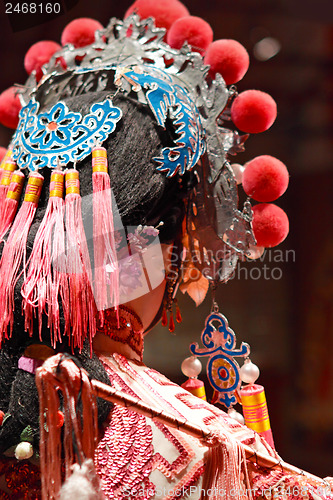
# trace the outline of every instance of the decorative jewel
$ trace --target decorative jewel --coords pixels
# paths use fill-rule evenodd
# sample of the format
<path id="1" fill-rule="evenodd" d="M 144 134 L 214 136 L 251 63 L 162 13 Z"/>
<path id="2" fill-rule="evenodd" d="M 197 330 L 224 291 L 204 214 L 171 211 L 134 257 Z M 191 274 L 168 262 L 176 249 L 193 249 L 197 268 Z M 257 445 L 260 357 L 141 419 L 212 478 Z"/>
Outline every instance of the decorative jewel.
<path id="1" fill-rule="evenodd" d="M 245 167 L 240 164 L 236 163 L 232 163 L 234 164 L 231 164 L 231 167 L 236 180 L 237 184 L 238 185 L 242 184 L 242 181 L 243 173 L 245 169 Z"/>
<path id="2" fill-rule="evenodd" d="M 89 112 L 84 117 L 79 113 L 70 112 L 66 104 L 58 101 L 48 112 L 38 114 L 40 103 L 33 98 L 20 112 L 20 121 L 12 142 L 13 151 L 12 156 L 20 168 L 28 168 L 32 171 L 45 167 L 56 168 L 60 159 L 62 163 L 75 162 L 83 159 L 89 155 L 96 141 L 102 142 L 115 130 L 116 125 L 122 116 L 121 108 L 114 107 L 110 99 L 92 105 Z"/>
<path id="3" fill-rule="evenodd" d="M 30 442 L 26 442 L 22 441 L 16 446 L 15 451 L 15 456 L 17 460 L 24 460 L 28 459 L 32 457 L 34 452 L 32 444 Z"/>
<path id="4" fill-rule="evenodd" d="M 197 378 L 200 373 L 202 369 L 202 365 L 199 359 L 195 356 L 192 356 L 185 359 L 181 365 L 181 369 L 184 375 L 188 377 L 188 380 L 181 385 L 181 387 L 200 399 L 206 400 L 205 386 L 203 382 Z"/>
<path id="5" fill-rule="evenodd" d="M 252 384 L 244 387 L 239 391 L 245 422 L 247 426 L 262 435 L 270 445 L 274 448 L 274 443 L 270 423 L 264 387 L 257 384 Z"/>
<path id="6" fill-rule="evenodd" d="M 246 254 L 247 258 L 251 260 L 255 260 L 263 256 L 265 252 L 265 247 L 261 247 L 257 246 L 249 245 L 249 248 Z"/>
<path id="7" fill-rule="evenodd" d="M 237 403 L 235 394 L 240 388 L 241 381 L 239 366 L 234 357 L 248 357 L 250 350 L 249 344 L 242 343 L 239 349 L 235 349 L 236 341 L 236 337 L 234 332 L 229 328 L 227 320 L 219 311 L 216 303 L 214 303 L 214 308 L 211 314 L 206 318 L 205 327 L 201 335 L 201 341 L 205 348 L 199 348 L 198 343 L 190 344 L 190 350 L 194 355 L 201 356 L 209 356 L 207 367 L 207 375 L 210 383 L 214 390 L 213 402 L 219 402 L 229 408 Z"/>
<path id="8" fill-rule="evenodd" d="M 240 375 L 242 382 L 246 383 L 247 384 L 254 384 L 259 377 L 260 373 L 260 371 L 258 367 L 254 364 L 253 364 L 249 358 L 246 358 L 243 365 L 240 369 Z"/>
<path id="9" fill-rule="evenodd" d="M 202 368 L 202 364 L 199 359 L 195 356 L 192 356 L 187 358 L 182 362 L 181 369 L 184 375 L 190 378 L 196 378 L 201 372 Z"/>
<path id="10" fill-rule="evenodd" d="M 150 226 L 146 226 L 138 225 L 134 232 L 135 233 L 128 233 L 127 238 L 129 244 L 131 249 L 131 253 L 143 253 L 147 249 L 149 242 L 152 238 L 156 238 L 159 234 L 158 227 Z M 163 221 L 159 225 L 163 225 Z"/>

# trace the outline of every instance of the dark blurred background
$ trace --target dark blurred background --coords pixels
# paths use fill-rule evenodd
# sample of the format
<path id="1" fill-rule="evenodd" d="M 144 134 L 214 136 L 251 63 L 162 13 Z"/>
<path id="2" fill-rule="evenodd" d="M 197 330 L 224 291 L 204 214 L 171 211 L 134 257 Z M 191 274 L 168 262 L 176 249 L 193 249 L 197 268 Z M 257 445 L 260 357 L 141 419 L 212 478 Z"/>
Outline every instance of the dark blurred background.
<path id="1" fill-rule="evenodd" d="M 218 289 L 218 302 L 239 340 L 248 342 L 252 349 L 252 359 L 261 369 L 260 383 L 265 386 L 273 431 L 278 452 L 288 461 L 322 476 L 333 475 L 333 298 L 333 175 L 332 152 L 333 76 L 332 62 L 333 46 L 333 5 L 331 0 L 236 0 L 183 0 L 192 14 L 204 17 L 212 26 L 216 38 L 234 38 L 243 44 L 250 54 L 251 66 L 243 81 L 238 84 L 239 91 L 254 88 L 270 93 L 278 103 L 278 118 L 270 131 L 249 138 L 245 151 L 234 160 L 242 164 L 259 154 L 270 154 L 285 162 L 290 171 L 290 186 L 287 192 L 277 203 L 288 212 L 290 220 L 290 234 L 281 246 L 266 253 L 264 261 L 243 264 L 233 280 Z M 31 44 L 43 39 L 59 41 L 63 27 L 75 17 L 94 17 L 106 25 L 110 16 L 122 17 L 132 1 L 80 0 L 62 16 L 34 27 L 13 32 L 4 7 L 5 1 L 1 5 L 0 91 L 15 83 L 24 83 L 26 76 L 23 65 L 24 54 Z M 188 297 L 179 297 L 184 320 L 175 337 L 159 326 L 146 339 L 145 362 L 180 383 L 185 380 L 180 371 L 181 361 L 189 355 L 188 344 L 198 340 L 211 304 L 210 297 L 197 309 Z M 0 145 L 7 145 L 12 133 L 0 125 Z"/>

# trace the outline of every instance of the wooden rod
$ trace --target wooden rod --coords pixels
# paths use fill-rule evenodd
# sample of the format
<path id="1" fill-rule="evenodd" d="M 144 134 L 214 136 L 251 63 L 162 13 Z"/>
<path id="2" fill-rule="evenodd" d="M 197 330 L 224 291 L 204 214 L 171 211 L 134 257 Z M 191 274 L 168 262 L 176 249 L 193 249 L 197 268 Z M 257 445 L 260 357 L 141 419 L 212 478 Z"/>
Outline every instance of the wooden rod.
<path id="1" fill-rule="evenodd" d="M 186 419 L 179 419 L 168 413 L 163 410 L 157 410 L 152 408 L 140 399 L 129 395 L 121 391 L 115 389 L 99 381 L 93 380 L 91 382 L 93 390 L 96 396 L 134 411 L 151 419 L 182 431 L 200 440 L 207 445 L 209 441 L 213 436 L 211 432 L 204 429 L 198 425 L 189 423 Z M 258 452 L 257 453 L 250 447 L 241 443 L 248 460 L 255 463 L 260 466 L 271 469 L 279 469 L 286 473 L 301 475 L 307 477 L 313 481 L 323 483 L 326 487 L 330 487 L 324 480 L 312 474 L 302 470 L 277 458 L 268 456 Z"/>

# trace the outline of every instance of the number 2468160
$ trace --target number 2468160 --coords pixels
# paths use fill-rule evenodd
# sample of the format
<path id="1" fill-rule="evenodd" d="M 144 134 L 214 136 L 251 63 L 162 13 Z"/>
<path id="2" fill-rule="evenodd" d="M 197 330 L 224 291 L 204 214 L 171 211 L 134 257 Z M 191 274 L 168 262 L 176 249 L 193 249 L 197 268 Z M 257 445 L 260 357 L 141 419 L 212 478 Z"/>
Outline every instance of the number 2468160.
<path id="1" fill-rule="evenodd" d="M 61 6 L 60 3 L 14 3 L 5 3 L 6 14 L 43 14 L 59 14 L 61 10 Z"/>

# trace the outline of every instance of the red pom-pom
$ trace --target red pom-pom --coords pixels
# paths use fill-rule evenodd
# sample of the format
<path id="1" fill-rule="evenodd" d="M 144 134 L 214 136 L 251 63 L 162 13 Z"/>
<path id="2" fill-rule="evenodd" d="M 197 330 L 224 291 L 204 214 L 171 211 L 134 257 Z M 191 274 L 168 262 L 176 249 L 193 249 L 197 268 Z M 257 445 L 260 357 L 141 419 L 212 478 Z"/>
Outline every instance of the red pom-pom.
<path id="1" fill-rule="evenodd" d="M 281 243 L 286 237 L 289 231 L 289 221 L 286 213 L 281 208 L 274 204 L 263 203 L 254 206 L 253 209 L 253 222 L 252 220 L 254 234 L 257 241 L 257 246 L 266 247 L 273 247 Z"/>
<path id="2" fill-rule="evenodd" d="M 16 129 L 19 121 L 19 112 L 21 108 L 21 105 L 19 97 L 17 94 L 18 90 L 16 87 L 12 86 L 7 89 L 0 94 L 0 123 L 9 128 Z"/>
<path id="3" fill-rule="evenodd" d="M 227 85 L 233 84 L 241 80 L 247 71 L 249 66 L 249 56 L 244 46 L 235 40 L 229 39 L 216 40 L 208 47 L 204 62 L 208 65 L 210 65 L 209 75 L 213 78 L 215 78 L 216 73 L 220 73 L 224 79 Z"/>
<path id="4" fill-rule="evenodd" d="M 4 412 L 0 410 L 0 426 L 2 425 L 5 413 Z"/>
<path id="5" fill-rule="evenodd" d="M 277 105 L 273 98 L 267 93 L 256 90 L 248 90 L 239 94 L 234 101 L 231 108 L 231 117 L 236 127 L 245 132 L 250 133 L 259 133 L 269 129 L 276 119 L 277 113 Z"/>
<path id="6" fill-rule="evenodd" d="M 203 54 L 211 43 L 213 39 L 213 31 L 210 25 L 200 17 L 192 16 L 186 16 L 175 21 L 169 30 L 167 36 L 167 42 L 172 48 L 181 49 L 186 41 L 191 46 L 193 50 Z"/>
<path id="7" fill-rule="evenodd" d="M 55 53 L 61 49 L 61 46 L 57 43 L 53 41 L 45 41 L 47 40 L 34 43 L 27 52 L 24 59 L 24 66 L 28 74 L 31 74 L 35 69 L 36 73 L 36 78 L 38 82 L 43 75 L 42 69 L 41 69 L 44 64 L 48 63 L 51 58 Z"/>
<path id="8" fill-rule="evenodd" d="M 179 18 L 190 15 L 188 10 L 179 0 L 136 0 L 128 10 L 126 11 L 125 18 L 127 17 L 135 11 L 143 20 L 152 16 L 155 20 L 155 25 L 158 27 L 162 27 L 168 30 L 175 21 Z"/>
<path id="9" fill-rule="evenodd" d="M 3 147 L 0 147 L 0 163 L 1 163 L 3 159 L 7 152 L 7 149 Z"/>
<path id="10" fill-rule="evenodd" d="M 92 44 L 95 40 L 95 31 L 103 29 L 102 24 L 96 20 L 89 18 L 78 18 L 69 23 L 64 29 L 61 36 L 61 41 L 62 45 L 71 44 L 76 48 L 83 47 Z"/>
<path id="11" fill-rule="evenodd" d="M 275 200 L 285 192 L 288 186 L 289 180 L 288 170 L 282 162 L 276 158 L 268 155 L 263 155 L 255 158 L 245 165 L 245 170 L 243 174 L 242 182 L 244 190 L 247 194 L 257 201 L 264 202 L 270 202 Z"/>

